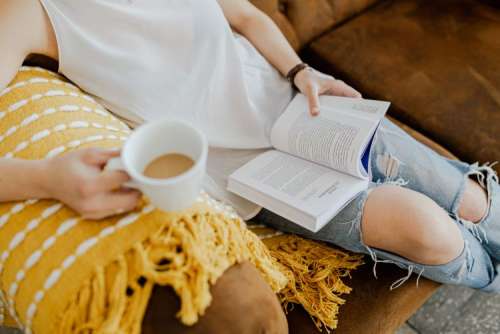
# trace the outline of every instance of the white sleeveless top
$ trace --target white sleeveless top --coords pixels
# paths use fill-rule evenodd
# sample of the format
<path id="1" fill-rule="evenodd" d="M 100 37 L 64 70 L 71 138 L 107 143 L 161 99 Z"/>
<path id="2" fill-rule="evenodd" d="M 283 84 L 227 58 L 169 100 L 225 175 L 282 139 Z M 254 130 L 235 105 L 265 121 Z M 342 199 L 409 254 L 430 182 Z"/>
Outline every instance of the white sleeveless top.
<path id="1" fill-rule="evenodd" d="M 111 111 L 133 124 L 169 117 L 182 119 L 196 125 L 205 132 L 211 147 L 208 160 L 206 190 L 217 198 L 230 202 L 246 218 L 259 211 L 257 206 L 225 191 L 227 176 L 234 170 L 255 156 L 261 149 L 270 147 L 269 133 L 273 123 L 291 100 L 293 92 L 289 84 L 262 56 L 245 38 L 233 33 L 216 0 L 40 0 L 52 22 L 59 48 L 59 71 L 96 98 Z"/>

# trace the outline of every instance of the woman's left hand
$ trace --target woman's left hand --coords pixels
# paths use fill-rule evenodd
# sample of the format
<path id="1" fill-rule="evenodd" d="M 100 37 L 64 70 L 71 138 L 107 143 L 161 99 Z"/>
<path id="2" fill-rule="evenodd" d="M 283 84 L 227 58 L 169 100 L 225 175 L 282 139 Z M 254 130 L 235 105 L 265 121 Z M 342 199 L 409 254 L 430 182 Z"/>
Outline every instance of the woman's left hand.
<path id="1" fill-rule="evenodd" d="M 309 105 L 310 114 L 314 116 L 319 114 L 320 110 L 319 95 L 329 95 L 349 97 L 358 98 L 362 97 L 360 93 L 342 81 L 338 80 L 331 76 L 310 68 L 307 68 L 296 74 L 294 82 L 300 92 L 307 96 Z"/>

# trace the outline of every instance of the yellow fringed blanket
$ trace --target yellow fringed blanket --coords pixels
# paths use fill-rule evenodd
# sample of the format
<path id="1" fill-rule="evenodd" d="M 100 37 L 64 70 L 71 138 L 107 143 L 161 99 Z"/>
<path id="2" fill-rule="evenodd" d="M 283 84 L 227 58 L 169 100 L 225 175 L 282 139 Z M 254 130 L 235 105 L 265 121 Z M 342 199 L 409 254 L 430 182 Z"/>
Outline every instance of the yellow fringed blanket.
<path id="1" fill-rule="evenodd" d="M 252 232 L 232 210 L 203 194 L 192 208 L 181 213 L 167 213 L 156 210 L 146 202 L 135 212 L 97 222 L 84 220 L 57 201 L 27 201 L 0 205 L 0 276 L 1 297 L 8 324 L 23 328 L 28 333 L 140 333 L 142 319 L 154 284 L 172 286 L 182 302 L 178 317 L 185 324 L 194 324 L 211 302 L 210 287 L 231 265 L 247 259 L 254 264 L 285 305 L 289 303 L 301 303 L 320 327 L 335 328 L 338 305 L 344 302 L 339 296 L 351 290 L 340 279 L 361 263 L 360 257 L 291 235 L 275 235 L 273 230 L 257 227 Z M 120 147 L 130 132 L 126 125 L 115 118 L 89 97 L 58 75 L 39 68 L 22 68 L 10 86 L 0 94 L 0 158 L 40 159 L 87 146 Z M 269 235 L 262 242 L 257 234 Z"/>

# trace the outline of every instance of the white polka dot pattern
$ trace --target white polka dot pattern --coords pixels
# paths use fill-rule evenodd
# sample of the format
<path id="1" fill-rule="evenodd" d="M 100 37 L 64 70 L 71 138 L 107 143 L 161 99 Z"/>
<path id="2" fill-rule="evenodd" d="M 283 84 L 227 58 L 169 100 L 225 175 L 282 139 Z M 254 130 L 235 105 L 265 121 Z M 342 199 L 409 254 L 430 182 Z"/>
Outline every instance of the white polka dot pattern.
<path id="1" fill-rule="evenodd" d="M 68 256 L 62 263 L 60 267 L 52 271 L 45 281 L 42 290 L 37 291 L 34 299 L 27 309 L 26 316 L 26 325 L 24 329 L 25 333 L 30 334 L 33 320 L 36 314 L 38 305 L 48 291 L 57 283 L 64 271 L 70 267 L 74 262 L 102 239 L 135 222 L 142 216 L 152 212 L 155 208 L 151 205 L 147 205 L 138 213 L 133 213 L 126 216 L 119 220 L 116 224 L 104 229 L 96 236 L 86 240 L 77 247 L 74 253 Z"/>
<path id="2" fill-rule="evenodd" d="M 103 110 L 86 107 L 81 107 L 74 105 L 64 105 L 58 108 L 49 108 L 38 114 L 34 113 L 25 118 L 19 125 L 15 125 L 9 128 L 4 134 L 0 135 L 0 143 L 4 141 L 8 137 L 12 135 L 22 128 L 27 126 L 36 121 L 46 116 L 48 116 L 57 112 L 72 112 L 83 111 L 87 113 L 92 113 L 109 118 L 113 119 L 111 115 Z M 88 123 L 89 122 L 82 122 L 82 124 L 86 123 L 83 127 L 93 127 L 98 129 L 102 129 L 104 128 L 112 131 L 125 133 L 128 134 L 131 132 L 126 125 L 120 122 L 122 127 L 121 129 L 110 125 L 105 126 L 97 122 Z M 65 130 L 63 123 L 51 129 L 55 132 Z M 37 141 L 43 138 L 38 136 L 37 137 L 33 136 L 31 140 Z M 78 128 L 75 123 L 72 128 Z M 45 130 L 46 132 L 50 130 Z"/>
<path id="3" fill-rule="evenodd" d="M 57 231 L 55 236 L 52 236 L 45 240 L 41 248 L 33 253 L 25 262 L 21 270 L 17 272 L 16 276 L 16 280 L 10 285 L 7 291 L 6 305 L 7 305 L 11 314 L 16 314 L 15 307 L 15 299 L 18 289 L 18 288 L 25 276 L 25 273 L 29 270 L 39 261 L 42 256 L 56 241 L 60 237 L 77 225 L 81 220 L 77 218 L 70 218 L 61 224 Z"/>
<path id="4" fill-rule="evenodd" d="M 62 81 L 58 79 L 49 79 L 40 77 L 36 77 L 28 80 L 19 82 L 15 84 L 4 89 L 0 94 L 0 98 L 9 93 L 17 89 L 24 87 L 28 85 L 39 84 L 52 84 L 59 85 L 70 88 L 74 89 L 76 87 L 71 84 L 67 82 Z"/>
<path id="5" fill-rule="evenodd" d="M 73 92 L 68 92 L 61 90 L 50 90 L 42 94 L 37 94 L 33 95 L 29 98 L 23 99 L 12 104 L 4 110 L 0 112 L 0 120 L 7 116 L 9 114 L 17 111 L 31 102 L 39 100 L 43 98 L 52 97 L 68 96 L 81 98 L 93 103 L 96 104 L 95 100 L 89 96 L 84 94 Z"/>
<path id="6" fill-rule="evenodd" d="M 2 252 L 0 259 L 0 272 L 2 272 L 4 266 L 10 255 L 16 249 L 19 244 L 23 242 L 27 235 L 36 228 L 45 220 L 53 215 L 63 208 L 63 204 L 58 203 L 47 208 L 42 212 L 40 216 L 30 221 L 26 227 L 15 235 L 9 244 L 8 248 Z M 5 298 L 5 294 L 2 294 L 2 299 L 4 306 L 9 307 L 9 312 L 20 327 L 21 323 L 17 315 L 14 306 L 10 307 L 10 303 L 8 298 Z M 24 273 L 16 275 L 16 279 L 19 278 L 24 279 Z M 17 285 L 15 288 L 17 292 Z"/>

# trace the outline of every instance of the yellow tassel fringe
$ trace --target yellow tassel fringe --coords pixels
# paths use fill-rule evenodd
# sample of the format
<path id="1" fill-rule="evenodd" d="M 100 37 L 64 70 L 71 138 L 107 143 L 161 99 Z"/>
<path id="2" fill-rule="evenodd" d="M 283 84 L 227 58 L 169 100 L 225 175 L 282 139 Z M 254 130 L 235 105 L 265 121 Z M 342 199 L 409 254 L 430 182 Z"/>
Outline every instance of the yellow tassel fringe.
<path id="1" fill-rule="evenodd" d="M 137 244 L 125 254 L 103 268 L 98 268 L 93 276 L 83 284 L 79 292 L 70 303 L 61 318 L 59 333 L 97 333 L 101 334 L 140 333 L 140 327 L 147 305 L 154 284 L 171 286 L 182 301 L 177 317 L 187 326 L 197 322 L 211 302 L 210 287 L 231 265 L 248 259 L 257 267 L 274 291 L 278 293 L 285 307 L 292 303 L 301 304 L 309 313 L 319 328 L 336 328 L 338 307 L 345 301 L 338 296 L 351 291 L 340 279 L 361 264 L 361 258 L 296 236 L 288 235 L 267 239 L 263 242 L 238 219 L 229 219 L 223 215 L 208 212 L 203 214 L 184 215 L 170 222 L 145 241 Z"/>
<path id="2" fill-rule="evenodd" d="M 358 254 L 351 254 L 328 246 L 321 243 L 315 242 L 291 235 L 283 235 L 264 240 L 272 255 L 282 266 L 282 271 L 286 276 L 288 280 L 287 286 L 278 293 L 286 311 L 293 304 L 301 304 L 309 314 L 320 331 L 324 328 L 328 331 L 337 327 L 337 317 L 339 310 L 339 306 L 346 302 L 339 295 L 351 293 L 351 288 L 343 283 L 342 278 L 349 275 L 350 271 L 361 265 L 363 256 Z"/>
<path id="3" fill-rule="evenodd" d="M 247 260 L 252 261 L 258 268 L 266 280 L 276 292 L 282 289 L 287 282 L 285 275 L 278 270 L 278 266 L 258 237 L 246 229 L 244 223 L 237 219 L 227 219 L 223 214 L 207 213 L 202 214 L 184 215 L 177 219 L 173 219 L 155 234 L 143 242 L 137 244 L 123 256 L 104 268 L 98 268 L 93 276 L 83 284 L 79 292 L 70 303 L 61 318 L 59 333 L 140 333 L 140 325 L 154 284 L 171 286 L 182 301 L 178 315 L 179 319 L 186 325 L 193 325 L 211 303 L 210 286 L 233 264 Z"/>

